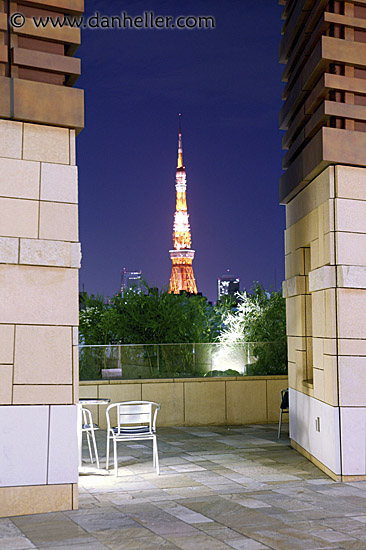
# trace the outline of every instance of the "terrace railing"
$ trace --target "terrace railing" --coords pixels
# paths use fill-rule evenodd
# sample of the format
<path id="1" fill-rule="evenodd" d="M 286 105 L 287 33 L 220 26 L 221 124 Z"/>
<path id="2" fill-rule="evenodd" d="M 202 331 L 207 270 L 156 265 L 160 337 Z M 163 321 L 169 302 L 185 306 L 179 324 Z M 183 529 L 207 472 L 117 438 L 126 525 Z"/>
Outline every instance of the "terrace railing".
<path id="1" fill-rule="evenodd" d="M 150 344 L 92 345 L 79 345 L 80 373 L 80 380 L 121 379 L 185 378 L 217 376 L 249 376 L 287 374 L 287 350 L 286 341 L 281 342 L 248 342 L 230 345 L 218 343 Z"/>

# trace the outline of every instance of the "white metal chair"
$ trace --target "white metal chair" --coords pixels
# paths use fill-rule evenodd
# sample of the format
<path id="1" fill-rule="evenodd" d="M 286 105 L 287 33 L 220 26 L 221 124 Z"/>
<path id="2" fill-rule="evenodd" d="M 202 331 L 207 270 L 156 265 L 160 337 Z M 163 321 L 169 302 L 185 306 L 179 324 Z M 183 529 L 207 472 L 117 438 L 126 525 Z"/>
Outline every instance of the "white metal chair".
<path id="1" fill-rule="evenodd" d="M 94 450 L 95 460 L 97 464 L 97 468 L 99 468 L 99 461 L 97 445 L 95 440 L 95 436 L 94 431 L 99 430 L 99 426 L 97 424 L 93 424 L 93 418 L 91 412 L 83 407 L 81 407 L 81 436 L 84 432 L 86 435 L 86 439 L 88 443 L 89 454 L 92 465 L 94 462 L 92 450 L 90 443 L 90 438 L 93 444 Z"/>
<path id="2" fill-rule="evenodd" d="M 285 390 L 281 390 L 281 395 L 280 414 L 278 432 L 278 440 L 281 436 L 281 432 L 282 418 L 283 413 L 289 413 L 289 391 L 290 390 L 286 389 Z"/>
<path id="3" fill-rule="evenodd" d="M 118 476 L 117 442 L 124 442 L 134 440 L 146 440 L 151 439 L 153 442 L 153 466 L 156 467 L 157 475 L 159 475 L 159 466 L 158 451 L 156 433 L 156 419 L 158 410 L 160 410 L 160 404 L 148 401 L 130 401 L 117 403 L 108 406 L 106 410 L 107 427 L 106 469 L 108 470 L 110 440 L 113 439 L 114 461 L 115 476 Z M 116 408 L 117 420 L 117 427 L 111 427 L 110 416 L 110 411 Z"/>

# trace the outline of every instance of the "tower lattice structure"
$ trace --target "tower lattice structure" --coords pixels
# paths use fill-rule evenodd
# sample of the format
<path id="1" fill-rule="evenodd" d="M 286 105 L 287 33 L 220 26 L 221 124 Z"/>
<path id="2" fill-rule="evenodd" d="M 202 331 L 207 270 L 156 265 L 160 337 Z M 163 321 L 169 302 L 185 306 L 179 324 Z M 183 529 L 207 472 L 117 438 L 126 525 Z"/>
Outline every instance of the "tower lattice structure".
<path id="1" fill-rule="evenodd" d="M 195 251 L 191 249 L 191 236 L 189 220 L 189 216 L 187 211 L 186 188 L 186 172 L 183 163 L 182 134 L 181 130 L 180 115 L 179 117 L 178 158 L 176 172 L 176 210 L 174 215 L 173 236 L 173 250 L 169 251 L 172 262 L 172 270 L 170 279 L 169 292 L 177 294 L 182 290 L 191 293 L 197 294 L 197 290 L 192 263 L 195 255 Z"/>

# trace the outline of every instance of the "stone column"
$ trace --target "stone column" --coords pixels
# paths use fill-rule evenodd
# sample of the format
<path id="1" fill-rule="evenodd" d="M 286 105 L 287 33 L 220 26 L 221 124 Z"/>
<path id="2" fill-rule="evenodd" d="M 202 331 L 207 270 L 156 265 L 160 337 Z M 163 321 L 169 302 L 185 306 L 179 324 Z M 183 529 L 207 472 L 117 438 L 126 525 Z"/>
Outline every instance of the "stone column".
<path id="1" fill-rule="evenodd" d="M 345 2 L 319 3 L 283 0 L 283 15 L 286 20 L 280 48 L 280 59 L 286 64 L 283 75 L 286 83 L 283 94 L 284 103 L 280 117 L 281 128 L 285 130 L 283 145 L 287 151 L 283 160 L 284 173 L 280 185 L 280 200 L 286 207 L 285 253 L 286 257 L 286 280 L 282 288 L 287 304 L 290 404 L 290 437 L 293 446 L 335 479 L 349 480 L 366 478 L 366 200 L 366 8 L 351 0 Z"/>
<path id="2" fill-rule="evenodd" d="M 37 30 L 32 21 L 33 14 L 58 15 L 83 12 L 82 0 L 38 0 L 27 5 L 0 2 L 0 43 L 0 81 L 0 517 L 63 510 L 77 508 L 78 454 L 77 435 L 78 369 L 78 273 L 81 257 L 78 233 L 78 198 L 75 138 L 83 126 L 83 91 L 71 87 L 80 72 L 80 60 L 72 57 L 80 41 L 80 30 L 71 28 Z M 7 9 L 23 13 L 27 20 L 24 28 L 10 29 Z"/>

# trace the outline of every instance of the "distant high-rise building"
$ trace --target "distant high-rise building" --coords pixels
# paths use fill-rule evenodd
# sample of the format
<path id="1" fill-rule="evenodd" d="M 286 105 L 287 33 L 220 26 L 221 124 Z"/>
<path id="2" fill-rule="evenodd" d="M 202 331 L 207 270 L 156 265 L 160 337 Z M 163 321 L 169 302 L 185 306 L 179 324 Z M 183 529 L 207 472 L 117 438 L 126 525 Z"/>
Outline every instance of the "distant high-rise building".
<path id="1" fill-rule="evenodd" d="M 128 271 L 124 267 L 121 273 L 121 292 L 122 294 L 128 290 L 134 290 L 137 292 L 142 292 L 142 270 L 136 271 Z"/>
<path id="2" fill-rule="evenodd" d="M 229 275 L 229 269 L 227 273 L 220 278 L 218 278 L 218 301 L 222 296 L 229 295 L 234 296 L 239 290 L 239 278 Z"/>

